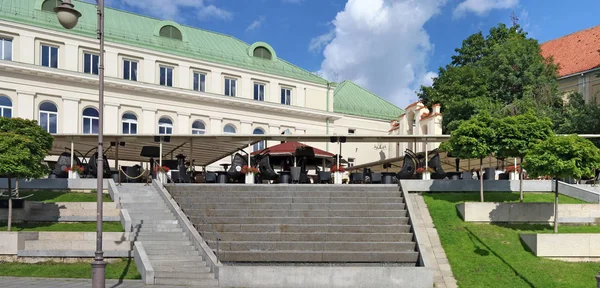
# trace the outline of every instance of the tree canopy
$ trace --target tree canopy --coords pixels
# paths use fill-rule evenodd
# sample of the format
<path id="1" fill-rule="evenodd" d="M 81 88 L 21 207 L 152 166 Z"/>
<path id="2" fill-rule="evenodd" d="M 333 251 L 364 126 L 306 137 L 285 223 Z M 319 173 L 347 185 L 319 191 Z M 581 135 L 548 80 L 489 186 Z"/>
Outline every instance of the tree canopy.
<path id="1" fill-rule="evenodd" d="M 467 120 L 462 122 L 452 133 L 448 141 L 441 144 L 440 149 L 444 151 L 448 151 L 453 157 L 464 159 L 478 158 L 480 159 L 486 157 L 496 150 L 496 138 L 495 123 L 497 120 L 492 117 L 489 113 L 483 112 Z"/>
<path id="2" fill-rule="evenodd" d="M 0 175 L 3 175 L 14 178 L 40 178 L 48 173 L 47 167 L 43 163 L 44 158 L 52 147 L 53 139 L 49 133 L 39 126 L 37 122 L 33 120 L 27 120 L 19 118 L 0 118 Z"/>
<path id="3" fill-rule="evenodd" d="M 534 177 L 543 176 L 549 176 L 561 178 L 573 177 L 578 179 L 584 177 L 593 177 L 595 169 L 600 168 L 600 150 L 590 141 L 576 135 L 571 135 L 567 136 L 553 136 L 533 146 L 526 156 L 522 166 L 526 169 L 528 173 Z"/>
<path id="4" fill-rule="evenodd" d="M 546 117 L 537 117 L 531 110 L 528 113 L 514 116 L 505 117 L 496 122 L 497 126 L 495 130 L 497 139 L 496 146 L 497 150 L 495 152 L 497 158 L 516 157 L 523 158 L 532 146 L 544 140 L 553 135 L 553 121 Z"/>
<path id="5" fill-rule="evenodd" d="M 461 124 L 455 122 L 464 121 L 483 111 L 487 111 L 494 116 L 504 116 L 521 114 L 534 107 L 538 115 L 550 116 L 549 110 L 560 107 L 563 103 L 557 95 L 557 67 L 552 60 L 543 57 L 538 43 L 535 39 L 527 38 L 527 34 L 517 25 L 509 28 L 502 23 L 491 29 L 485 38 L 481 32 L 475 33 L 464 40 L 460 48 L 455 49 L 457 54 L 452 57 L 452 61 L 445 67 L 439 69 L 438 77 L 434 79 L 432 87 L 421 87 L 419 94 L 420 99 L 427 105 L 439 103 L 444 111 L 443 128 L 446 134 L 455 129 Z"/>

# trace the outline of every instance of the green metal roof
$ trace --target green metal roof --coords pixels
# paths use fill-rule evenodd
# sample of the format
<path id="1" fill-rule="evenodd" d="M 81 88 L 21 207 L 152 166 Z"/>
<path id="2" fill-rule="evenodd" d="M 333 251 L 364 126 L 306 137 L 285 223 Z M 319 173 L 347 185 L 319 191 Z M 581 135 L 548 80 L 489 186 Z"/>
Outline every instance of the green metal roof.
<path id="1" fill-rule="evenodd" d="M 325 85 L 327 81 L 307 71 L 279 58 L 269 60 L 250 56 L 248 52 L 250 45 L 231 36 L 208 31 L 175 23 L 171 21 L 165 21 L 110 8 L 105 8 L 105 37 L 106 41 L 144 48 L 180 56 L 233 66 Z M 88 37 L 96 39 L 97 17 L 95 5 L 77 0 L 73 2 L 76 9 L 82 13 L 77 26 L 71 30 L 64 29 L 58 22 L 54 13 L 39 10 L 43 0 L 0 0 L 0 19 Z M 163 25 L 173 25 L 181 30 L 183 37 L 183 41 L 174 40 L 158 36 L 157 30 Z"/>
<path id="2" fill-rule="evenodd" d="M 399 116 L 404 113 L 404 110 L 394 105 L 382 98 L 350 81 L 344 81 L 338 85 L 334 91 L 334 112 L 344 114 L 387 120 L 395 119 Z"/>

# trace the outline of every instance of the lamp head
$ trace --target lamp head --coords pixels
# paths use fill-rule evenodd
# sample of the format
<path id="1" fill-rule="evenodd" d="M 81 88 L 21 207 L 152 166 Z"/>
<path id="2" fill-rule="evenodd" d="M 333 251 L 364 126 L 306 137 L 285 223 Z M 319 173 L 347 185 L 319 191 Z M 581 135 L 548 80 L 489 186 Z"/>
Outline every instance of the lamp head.
<path id="1" fill-rule="evenodd" d="M 61 5 L 56 7 L 53 9 L 57 16 L 59 22 L 64 28 L 68 29 L 72 29 L 77 25 L 78 19 L 81 15 L 80 11 L 75 10 L 73 4 L 71 4 L 69 0 L 65 1 L 62 1 Z"/>

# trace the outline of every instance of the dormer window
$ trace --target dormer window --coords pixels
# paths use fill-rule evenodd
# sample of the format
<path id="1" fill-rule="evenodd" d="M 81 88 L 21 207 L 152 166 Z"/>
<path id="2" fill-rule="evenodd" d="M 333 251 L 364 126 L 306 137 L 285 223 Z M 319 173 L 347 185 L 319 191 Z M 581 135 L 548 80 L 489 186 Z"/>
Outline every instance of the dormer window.
<path id="1" fill-rule="evenodd" d="M 258 47 L 254 49 L 253 54 L 254 57 L 257 57 L 269 60 L 272 60 L 272 55 L 270 51 L 267 48 L 263 47 Z"/>
<path id="2" fill-rule="evenodd" d="M 175 27 L 171 25 L 164 25 L 160 30 L 159 35 L 162 37 L 168 38 L 181 41 L 183 39 L 181 31 Z"/>

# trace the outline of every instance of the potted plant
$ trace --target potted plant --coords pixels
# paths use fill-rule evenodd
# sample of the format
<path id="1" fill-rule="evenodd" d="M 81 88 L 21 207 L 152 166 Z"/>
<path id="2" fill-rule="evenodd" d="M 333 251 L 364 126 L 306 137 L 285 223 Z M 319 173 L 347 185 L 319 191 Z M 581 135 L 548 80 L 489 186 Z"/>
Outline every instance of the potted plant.
<path id="1" fill-rule="evenodd" d="M 157 175 L 157 179 L 162 183 L 164 184 L 167 183 L 167 174 L 170 170 L 170 168 L 166 166 L 161 166 L 163 167 L 158 166 L 155 166 L 154 169 L 155 174 Z"/>
<path id="2" fill-rule="evenodd" d="M 430 180 L 431 178 L 431 173 L 435 172 L 435 170 L 430 167 L 427 167 L 427 170 L 425 167 L 421 167 L 416 169 L 416 172 L 418 175 L 421 174 L 421 179 L 424 180 Z"/>
<path id="3" fill-rule="evenodd" d="M 517 165 L 516 167 L 513 165 L 506 167 L 506 172 L 509 173 L 509 180 L 519 180 L 519 174 L 521 170 L 521 169 L 520 165 Z"/>
<path id="4" fill-rule="evenodd" d="M 333 173 L 334 177 L 334 184 L 342 184 L 343 173 L 347 170 L 343 167 L 338 165 L 336 165 L 331 168 L 331 172 Z"/>
<path id="5" fill-rule="evenodd" d="M 78 179 L 82 175 L 84 171 L 84 166 L 74 165 L 70 167 L 65 168 L 69 175 L 69 178 Z"/>
<path id="6" fill-rule="evenodd" d="M 260 170 L 256 167 L 244 165 L 241 170 L 241 172 L 245 174 L 245 183 L 248 184 L 254 184 L 255 178 L 255 174 L 259 174 L 260 172 Z"/>

